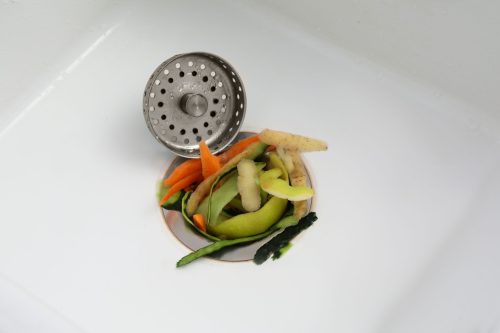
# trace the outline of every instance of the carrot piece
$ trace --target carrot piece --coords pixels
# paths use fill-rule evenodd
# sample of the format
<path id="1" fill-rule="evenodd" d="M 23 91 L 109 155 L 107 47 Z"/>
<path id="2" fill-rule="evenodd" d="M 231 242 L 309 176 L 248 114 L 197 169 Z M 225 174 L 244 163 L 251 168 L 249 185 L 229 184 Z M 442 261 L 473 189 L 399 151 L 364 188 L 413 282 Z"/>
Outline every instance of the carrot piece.
<path id="1" fill-rule="evenodd" d="M 175 183 L 167 192 L 160 202 L 160 206 L 161 206 L 166 203 L 169 198 L 173 195 L 181 190 L 186 188 L 198 181 L 201 181 L 203 178 L 201 174 L 192 174 L 185 177 L 181 180 Z"/>
<path id="2" fill-rule="evenodd" d="M 177 167 L 168 178 L 164 180 L 164 186 L 172 186 L 183 178 L 192 174 L 201 174 L 202 167 L 200 159 L 191 159 L 184 162 Z"/>
<path id="3" fill-rule="evenodd" d="M 221 164 L 219 159 L 217 156 L 213 155 L 204 141 L 202 141 L 199 145 L 202 170 L 203 177 L 206 178 L 215 173 L 221 168 Z"/>
<path id="4" fill-rule="evenodd" d="M 227 150 L 221 154 L 219 156 L 220 159 L 222 164 L 224 164 L 232 158 L 240 153 L 244 150 L 251 144 L 255 142 L 259 141 L 259 139 L 258 135 L 254 135 L 239 141 L 232 146 Z"/>
<path id="5" fill-rule="evenodd" d="M 206 232 L 206 223 L 203 215 L 201 214 L 194 214 L 192 218 L 193 218 L 193 221 L 198 228 L 203 231 Z"/>

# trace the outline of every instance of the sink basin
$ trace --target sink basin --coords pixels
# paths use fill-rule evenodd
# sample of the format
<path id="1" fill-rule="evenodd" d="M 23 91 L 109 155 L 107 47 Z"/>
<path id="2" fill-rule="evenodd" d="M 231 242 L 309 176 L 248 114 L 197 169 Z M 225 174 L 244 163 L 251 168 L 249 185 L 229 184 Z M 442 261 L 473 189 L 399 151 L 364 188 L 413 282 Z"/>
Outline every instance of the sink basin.
<path id="1" fill-rule="evenodd" d="M 500 96 L 497 91 L 500 84 L 498 3 L 457 2 L 318 1 L 194 1 L 63 1 L 5 0 L 0 3 L 0 180 L 0 310 L 0 332 L 35 332 L 34 325 L 25 324 L 43 318 L 44 331 L 121 332 L 380 332 L 500 332 L 500 268 L 500 204 Z M 329 143 L 329 151 L 304 155 L 315 185 L 318 222 L 295 240 L 294 245 L 281 259 L 257 266 L 250 262 L 232 263 L 203 259 L 177 270 L 174 263 L 189 252 L 166 228 L 155 197 L 156 185 L 175 156 L 151 136 L 142 117 L 142 94 L 150 73 L 163 61 L 175 54 L 202 50 L 223 56 L 236 68 L 245 85 L 248 102 L 243 130 L 250 131 L 266 127 L 321 138 Z"/>

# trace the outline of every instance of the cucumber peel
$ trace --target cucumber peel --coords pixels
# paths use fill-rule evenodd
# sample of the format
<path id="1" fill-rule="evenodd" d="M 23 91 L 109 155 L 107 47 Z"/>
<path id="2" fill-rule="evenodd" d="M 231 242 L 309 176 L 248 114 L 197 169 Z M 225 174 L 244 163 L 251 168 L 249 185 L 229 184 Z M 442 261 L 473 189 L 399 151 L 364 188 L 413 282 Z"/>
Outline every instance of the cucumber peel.
<path id="1" fill-rule="evenodd" d="M 192 252 L 179 260 L 176 265 L 177 268 L 187 265 L 193 261 L 223 249 L 229 246 L 254 242 L 265 238 L 277 231 L 282 230 L 290 226 L 297 224 L 297 220 L 292 216 L 287 216 L 283 218 L 266 232 L 256 235 L 252 236 L 229 240 L 220 240 Z"/>
<path id="2" fill-rule="evenodd" d="M 183 217 L 185 221 L 189 224 L 198 232 L 205 237 L 213 241 L 219 241 L 220 239 L 203 231 L 199 229 L 187 214 L 186 209 L 186 202 L 190 196 L 191 194 L 190 192 L 186 192 L 181 201 L 181 212 Z"/>
<path id="3" fill-rule="evenodd" d="M 274 237 L 268 242 L 259 248 L 256 252 L 254 258 L 254 262 L 258 265 L 264 263 L 272 254 L 275 260 L 285 253 L 289 248 L 291 240 L 304 230 L 311 226 L 317 219 L 316 213 L 311 212 L 299 220 L 296 224 L 285 227 L 283 231 Z"/>
<path id="4" fill-rule="evenodd" d="M 207 222 L 207 225 L 216 224 L 217 220 L 223 209 L 228 203 L 236 197 L 238 193 L 237 182 L 237 174 L 233 173 L 226 178 L 226 180 L 218 190 L 212 193 L 202 202 L 197 211 L 202 214 Z M 219 182 L 217 181 L 213 184 L 215 185 Z"/>
<path id="5" fill-rule="evenodd" d="M 168 210 L 172 210 L 179 211 L 179 213 L 182 209 L 181 206 L 182 196 L 183 198 L 185 192 L 182 190 L 172 195 L 162 206 L 164 208 Z M 165 195 L 168 191 L 170 187 L 166 186 L 163 186 L 163 182 L 159 182 L 158 185 L 157 193 L 157 197 L 158 201 L 162 201 L 161 200 Z"/>
<path id="6" fill-rule="evenodd" d="M 282 172 L 280 169 L 275 168 L 262 173 L 260 176 L 260 185 L 263 190 L 268 193 L 276 197 L 289 200 L 290 201 L 298 201 L 305 200 L 311 198 L 314 194 L 314 189 L 304 186 L 290 186 L 286 180 L 280 179 L 278 178 Z"/>

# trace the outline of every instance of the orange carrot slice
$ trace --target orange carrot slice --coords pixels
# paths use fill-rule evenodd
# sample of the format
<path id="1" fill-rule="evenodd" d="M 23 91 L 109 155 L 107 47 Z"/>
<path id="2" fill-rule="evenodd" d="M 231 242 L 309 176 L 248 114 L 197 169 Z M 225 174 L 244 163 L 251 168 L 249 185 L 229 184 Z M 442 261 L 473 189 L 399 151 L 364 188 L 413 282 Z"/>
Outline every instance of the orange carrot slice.
<path id="1" fill-rule="evenodd" d="M 201 230 L 205 232 L 206 232 L 206 223 L 204 218 L 202 214 L 194 214 L 192 218 L 195 225 Z"/>
<path id="2" fill-rule="evenodd" d="M 173 195 L 181 190 L 186 188 L 193 184 L 194 183 L 203 180 L 203 178 L 201 174 L 192 174 L 188 176 L 187 176 L 181 180 L 175 183 L 167 192 L 160 202 L 160 206 L 161 206 L 166 203 L 169 198 Z"/>
<path id="3" fill-rule="evenodd" d="M 218 156 L 222 164 L 224 164 L 228 161 L 235 156 L 239 154 L 243 151 L 251 144 L 255 142 L 259 141 L 259 139 L 258 135 L 254 135 L 239 141 L 232 146 L 227 150 Z"/>
<path id="4" fill-rule="evenodd" d="M 177 167 L 168 178 L 164 180 L 164 186 L 171 186 L 188 176 L 194 174 L 201 174 L 202 167 L 200 159 L 191 159 L 184 162 Z"/>
<path id="5" fill-rule="evenodd" d="M 203 177 L 206 178 L 215 173 L 221 168 L 221 164 L 219 159 L 217 156 L 213 155 L 204 141 L 202 141 L 199 145 L 202 170 Z"/>

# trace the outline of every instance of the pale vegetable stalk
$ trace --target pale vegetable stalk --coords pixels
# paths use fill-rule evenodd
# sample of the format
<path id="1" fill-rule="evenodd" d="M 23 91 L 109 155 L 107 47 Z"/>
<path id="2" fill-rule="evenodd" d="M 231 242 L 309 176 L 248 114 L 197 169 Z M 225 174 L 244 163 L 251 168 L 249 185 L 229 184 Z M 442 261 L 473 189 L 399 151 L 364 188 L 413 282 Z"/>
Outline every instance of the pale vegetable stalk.
<path id="1" fill-rule="evenodd" d="M 278 131 L 268 129 L 264 129 L 259 135 L 260 140 L 266 144 L 273 145 L 277 147 L 281 147 L 285 149 L 293 150 L 297 150 L 302 152 L 321 151 L 327 150 L 328 147 L 326 142 L 319 140 L 299 135 Z"/>
<path id="2" fill-rule="evenodd" d="M 257 211 L 260 207 L 261 203 L 260 189 L 256 181 L 258 170 L 256 166 L 254 161 L 246 159 L 241 160 L 237 166 L 238 174 L 237 185 L 241 198 L 242 205 L 245 210 L 249 212 Z"/>
<path id="3" fill-rule="evenodd" d="M 282 147 L 278 146 L 276 149 L 276 151 L 278 155 L 281 159 L 287 170 L 289 174 L 293 172 L 294 166 L 292 158 L 290 154 L 288 154 L 286 150 Z"/>
<path id="4" fill-rule="evenodd" d="M 299 152 L 295 151 L 291 151 L 287 150 L 286 152 L 291 156 L 294 166 L 293 170 L 290 174 L 290 181 L 292 186 L 307 186 L 307 176 L 306 171 Z M 293 201 L 294 209 L 294 218 L 299 219 L 307 214 L 308 204 L 307 200 L 300 201 Z"/>

